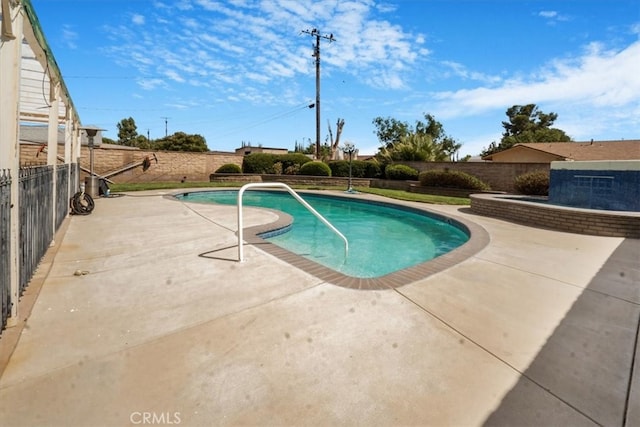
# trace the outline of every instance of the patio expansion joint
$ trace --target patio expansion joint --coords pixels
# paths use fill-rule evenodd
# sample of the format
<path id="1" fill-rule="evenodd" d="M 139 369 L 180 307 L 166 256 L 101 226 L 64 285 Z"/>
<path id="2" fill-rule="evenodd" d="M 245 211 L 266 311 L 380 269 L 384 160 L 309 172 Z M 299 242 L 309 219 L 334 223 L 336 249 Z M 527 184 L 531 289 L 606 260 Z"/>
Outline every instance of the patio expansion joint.
<path id="1" fill-rule="evenodd" d="M 640 306 L 640 303 L 608 293 L 594 289 L 590 289 L 585 286 L 584 287 L 579 285 L 556 278 L 552 277 L 536 272 L 514 267 L 508 264 L 500 263 L 489 259 L 483 258 L 480 256 L 475 256 L 476 259 L 510 269 L 543 278 L 565 285 L 578 289 L 584 292 L 589 292 L 594 294 L 598 294 L 606 297 L 613 298 L 623 302 L 631 304 L 635 306 Z"/>
<path id="2" fill-rule="evenodd" d="M 534 379 L 507 361 L 460 330 L 442 318 L 403 293 L 401 288 L 394 288 L 393 290 L 398 293 L 400 297 L 406 299 L 409 303 L 414 305 L 419 309 L 442 324 L 455 333 L 467 340 L 478 348 L 503 364 L 515 372 L 520 376 L 526 379 L 536 386 L 556 399 L 591 421 L 597 425 L 601 424 L 583 411 Z"/>
<path id="3" fill-rule="evenodd" d="M 235 233 L 238 231 L 236 229 L 232 229 L 226 226 L 221 224 L 210 218 L 200 213 L 192 207 L 186 202 L 185 202 L 178 199 L 175 200 L 179 200 L 181 204 L 189 210 L 205 220 L 222 228 L 226 230 Z M 196 203 L 191 201 L 188 203 Z"/>

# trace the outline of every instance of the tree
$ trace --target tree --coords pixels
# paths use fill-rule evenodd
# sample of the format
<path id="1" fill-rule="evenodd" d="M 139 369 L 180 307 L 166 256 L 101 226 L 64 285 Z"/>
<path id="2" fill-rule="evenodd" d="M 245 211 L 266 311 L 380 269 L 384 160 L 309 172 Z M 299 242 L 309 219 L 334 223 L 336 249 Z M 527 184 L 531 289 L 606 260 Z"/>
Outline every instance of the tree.
<path id="1" fill-rule="evenodd" d="M 409 124 L 390 117 L 385 118 L 377 117 L 372 120 L 376 128 L 375 132 L 381 144 L 390 149 L 394 143 L 399 142 L 401 138 L 412 132 Z"/>
<path id="2" fill-rule="evenodd" d="M 189 135 L 183 132 L 177 132 L 172 135 L 156 140 L 155 144 L 155 148 L 159 150 L 172 151 L 201 152 L 209 151 L 205 139 L 200 135 Z"/>
<path id="3" fill-rule="evenodd" d="M 440 145 L 436 144 L 431 136 L 423 133 L 412 133 L 401 137 L 400 142 L 397 142 L 390 147 L 382 147 L 378 154 L 378 158 L 384 163 L 390 163 L 394 161 L 445 161 L 449 159 L 447 154 Z"/>
<path id="4" fill-rule="evenodd" d="M 554 142 L 567 142 L 572 140 L 563 130 L 551 127 L 559 115 L 552 113 L 547 114 L 540 111 L 535 104 L 528 104 L 526 105 L 515 105 L 507 109 L 506 114 L 510 120 L 501 122 L 504 129 L 501 140 L 499 144 L 492 142 L 488 148 L 481 153 L 483 157 L 510 148 L 519 143 Z"/>
<path id="5" fill-rule="evenodd" d="M 440 146 L 441 151 L 445 153 L 447 158 L 439 161 L 453 160 L 455 153 L 457 153 L 462 146 L 462 144 L 457 142 L 455 139 L 445 134 L 443 125 L 439 122 L 430 114 L 425 114 L 426 124 L 419 121 L 416 122 L 416 133 L 422 133 L 431 136 L 435 144 Z"/>
<path id="6" fill-rule="evenodd" d="M 133 146 L 132 142 L 138 137 L 137 127 L 133 118 L 129 117 L 121 120 L 117 125 L 118 131 L 118 143 L 122 145 Z"/>
<path id="7" fill-rule="evenodd" d="M 337 160 L 336 152 L 338 151 L 340 139 L 343 127 L 344 127 L 344 119 L 337 118 L 336 127 L 336 137 L 334 142 L 333 134 L 330 122 L 328 120 L 328 128 L 330 140 L 330 156 L 329 158 L 333 160 Z"/>
<path id="8" fill-rule="evenodd" d="M 425 122 L 417 120 L 414 128 L 407 123 L 390 117 L 386 118 L 378 117 L 373 120 L 373 123 L 376 127 L 376 134 L 382 145 L 379 151 L 383 158 L 388 155 L 389 150 L 394 150 L 395 146 L 399 144 L 403 141 L 406 142 L 402 146 L 403 151 L 407 149 L 406 143 L 408 137 L 415 135 L 428 138 L 433 146 L 432 155 L 428 157 L 427 161 L 441 161 L 452 160 L 455 154 L 461 148 L 462 144 L 458 143 L 455 139 L 445 134 L 443 125 L 439 122 L 430 114 L 424 114 Z M 411 144 L 415 145 L 420 140 L 413 140 Z M 424 141 L 416 145 L 420 145 L 424 146 Z"/>
<path id="9" fill-rule="evenodd" d="M 143 135 L 138 135 L 134 140 L 130 141 L 130 145 L 145 150 L 151 149 L 152 147 L 151 140 L 150 142 L 148 138 Z"/>
<path id="10" fill-rule="evenodd" d="M 313 157 L 317 157 L 316 150 L 316 145 L 314 141 L 313 143 L 309 137 L 305 148 L 304 139 L 302 143 L 295 142 L 294 152 L 303 154 L 308 155 L 312 155 Z M 331 146 L 326 142 L 320 146 L 320 157 L 316 159 L 321 161 L 331 160 Z"/>

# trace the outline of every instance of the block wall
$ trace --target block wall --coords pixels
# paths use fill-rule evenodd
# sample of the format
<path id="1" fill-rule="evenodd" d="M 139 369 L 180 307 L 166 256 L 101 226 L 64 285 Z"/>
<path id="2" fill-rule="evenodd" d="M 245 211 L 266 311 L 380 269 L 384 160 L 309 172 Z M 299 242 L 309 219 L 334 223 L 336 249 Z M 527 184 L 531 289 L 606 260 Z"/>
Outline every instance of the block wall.
<path id="1" fill-rule="evenodd" d="M 232 163 L 242 165 L 243 155 L 233 153 L 221 152 L 192 153 L 188 152 L 158 151 L 136 150 L 125 148 L 104 148 L 96 147 L 94 151 L 94 172 L 99 175 L 105 175 L 125 168 L 132 165 L 139 165 L 109 178 L 113 182 L 119 183 L 142 182 L 175 182 L 183 180 L 195 182 L 209 181 L 209 175 L 225 163 Z M 20 157 L 21 165 L 46 164 L 46 153 L 41 153 L 36 156 L 40 146 L 22 144 Z M 89 148 L 82 146 L 80 164 L 82 168 L 90 170 L 90 157 Z M 145 172 L 140 164 L 147 156 L 151 162 L 150 166 Z M 81 180 L 88 175 L 87 172 L 81 172 Z"/>
<path id="2" fill-rule="evenodd" d="M 490 185 L 491 190 L 515 193 L 514 181 L 516 177 L 523 174 L 541 170 L 549 173 L 550 167 L 549 163 L 504 163 L 482 162 L 400 162 L 421 171 L 448 169 L 452 171 L 460 171 L 474 176 Z"/>

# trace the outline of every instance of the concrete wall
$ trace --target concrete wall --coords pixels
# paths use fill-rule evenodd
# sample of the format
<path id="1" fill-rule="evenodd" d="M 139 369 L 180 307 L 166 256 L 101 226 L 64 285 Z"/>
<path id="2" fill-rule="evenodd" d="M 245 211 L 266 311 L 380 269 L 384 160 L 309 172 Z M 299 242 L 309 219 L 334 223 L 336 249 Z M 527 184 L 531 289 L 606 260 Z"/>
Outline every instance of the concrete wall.
<path id="1" fill-rule="evenodd" d="M 398 162 L 412 167 L 420 171 L 448 169 L 452 171 L 460 171 L 472 175 L 489 184 L 492 190 L 515 193 L 514 182 L 516 177 L 523 174 L 535 171 L 541 170 L 549 173 L 550 167 L 549 163 L 504 163 L 482 162 Z"/>

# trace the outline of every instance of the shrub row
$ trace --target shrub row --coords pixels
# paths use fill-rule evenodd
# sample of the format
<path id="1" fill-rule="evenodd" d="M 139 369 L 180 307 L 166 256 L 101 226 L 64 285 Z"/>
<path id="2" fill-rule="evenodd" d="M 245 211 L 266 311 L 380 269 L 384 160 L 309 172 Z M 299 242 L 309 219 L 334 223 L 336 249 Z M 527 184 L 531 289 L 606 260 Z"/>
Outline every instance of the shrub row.
<path id="1" fill-rule="evenodd" d="M 253 153 L 244 157 L 241 170 L 237 171 L 234 167 L 236 165 L 226 164 L 214 172 L 219 173 L 240 173 L 263 174 L 308 175 L 321 174 L 318 176 L 328 176 L 345 177 L 349 176 L 349 162 L 345 160 L 335 161 L 331 161 L 325 166 L 328 166 L 330 175 L 326 175 L 326 168 L 319 166 L 311 166 L 304 170 L 303 165 L 311 162 L 311 159 L 302 153 L 291 153 L 283 155 L 279 155 L 266 153 Z M 352 176 L 358 178 L 377 178 L 381 176 L 381 170 L 379 164 L 375 161 L 365 161 L 353 160 L 351 166 L 352 172 Z"/>
<path id="2" fill-rule="evenodd" d="M 281 155 L 266 153 L 253 153 L 244 157 L 242 169 L 243 173 L 266 174 L 297 174 L 302 165 L 312 160 L 302 153 L 292 153 Z"/>
<path id="3" fill-rule="evenodd" d="M 217 169 L 215 173 L 238 173 L 273 174 L 344 177 L 349 176 L 349 162 L 345 160 L 331 161 L 328 164 L 320 161 L 312 161 L 306 155 L 299 153 L 292 153 L 284 155 L 279 155 L 264 153 L 254 153 L 244 157 L 243 167 L 233 164 L 226 164 Z M 443 187 L 485 191 L 490 189 L 489 185 L 472 175 L 460 171 L 438 170 L 425 171 L 420 173 L 413 168 L 402 164 L 392 164 L 383 169 L 385 177 L 390 180 L 418 180 L 422 186 Z M 548 195 L 549 185 L 549 174 L 544 171 L 537 171 L 517 176 L 514 185 L 518 192 L 525 195 L 537 195 L 544 196 Z M 355 178 L 377 178 L 382 176 L 381 167 L 377 161 L 368 161 L 352 160 L 351 165 L 351 176 Z"/>
<path id="4" fill-rule="evenodd" d="M 489 185 L 472 175 L 459 171 L 451 171 L 444 169 L 446 170 L 433 170 L 421 172 L 419 175 L 419 181 L 422 186 L 443 187 L 476 190 L 481 191 L 485 191 L 490 189 Z"/>
<path id="5" fill-rule="evenodd" d="M 352 177 L 357 178 L 377 178 L 381 176 L 381 171 L 380 166 L 377 161 L 369 161 L 353 160 L 351 163 Z M 337 160 L 335 161 L 330 161 L 328 164 L 332 172 L 332 176 L 337 177 L 349 177 L 349 161 L 345 160 Z"/>

